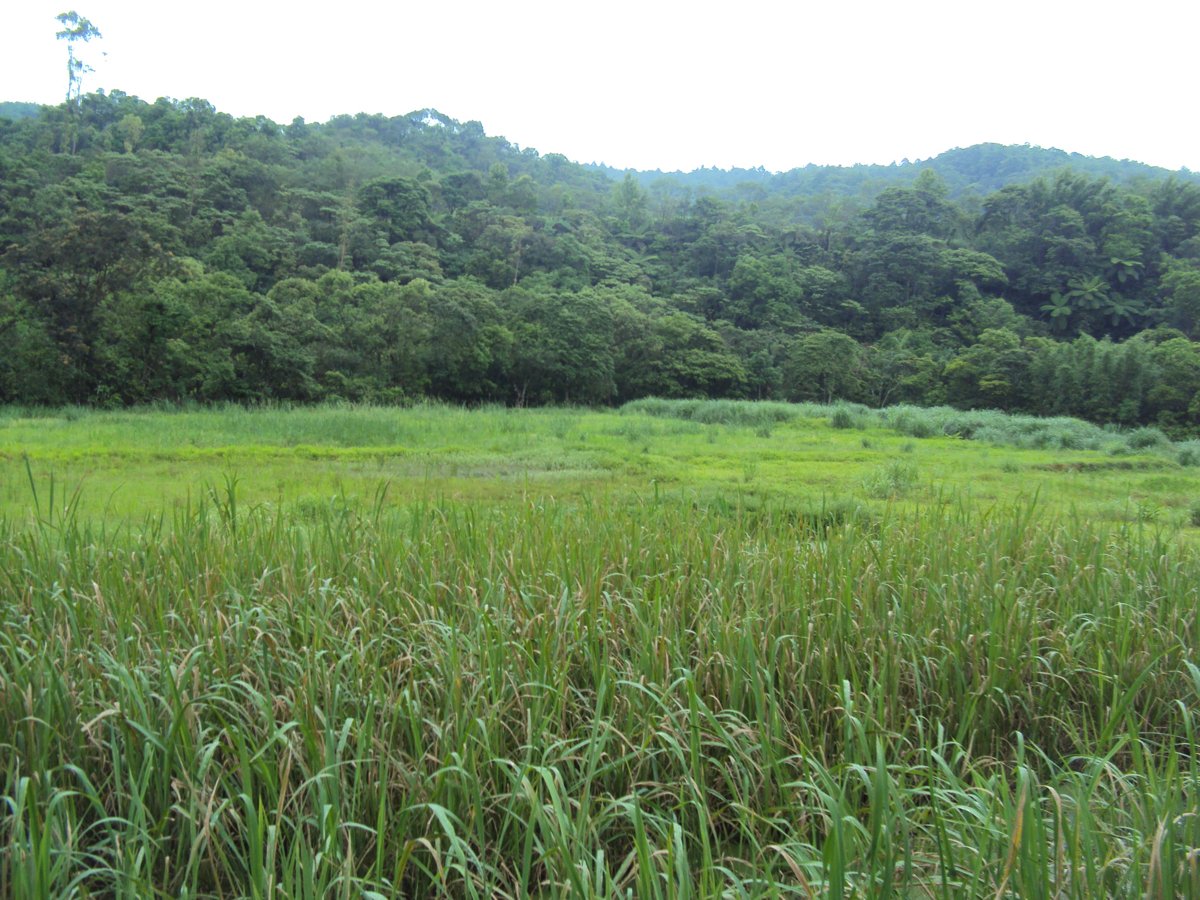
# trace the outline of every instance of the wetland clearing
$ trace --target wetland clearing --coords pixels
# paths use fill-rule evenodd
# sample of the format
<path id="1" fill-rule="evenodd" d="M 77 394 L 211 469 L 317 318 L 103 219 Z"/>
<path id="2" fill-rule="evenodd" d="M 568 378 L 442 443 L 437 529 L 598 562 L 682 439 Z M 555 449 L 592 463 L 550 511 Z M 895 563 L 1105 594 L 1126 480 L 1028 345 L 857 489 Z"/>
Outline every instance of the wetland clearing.
<path id="1" fill-rule="evenodd" d="M 618 410 L 338 407 L 161 411 L 2 410 L 0 425 L 0 896 L 1144 897 L 1200 894 L 1200 765 L 1196 759 L 1200 480 L 1192 444 L 1172 444 L 1152 429 L 1121 433 L 1070 422 L 935 410 L 645 401 Z"/>

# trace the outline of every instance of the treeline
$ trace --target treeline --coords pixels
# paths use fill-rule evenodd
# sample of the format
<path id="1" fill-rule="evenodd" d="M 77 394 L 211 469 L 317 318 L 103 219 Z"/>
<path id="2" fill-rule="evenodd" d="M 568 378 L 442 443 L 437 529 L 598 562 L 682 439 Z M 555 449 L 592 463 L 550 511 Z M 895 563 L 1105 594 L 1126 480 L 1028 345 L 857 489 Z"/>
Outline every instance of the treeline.
<path id="1" fill-rule="evenodd" d="M 907 186 L 884 187 L 866 200 L 778 186 L 774 179 L 707 192 L 665 177 L 646 184 L 524 149 L 429 110 L 402 117 L 342 116 L 320 125 L 231 118 L 199 100 L 145 102 L 114 91 L 0 122 L 0 402 L 124 404 L 158 400 L 399 400 L 428 397 L 459 401 L 614 403 L 649 395 L 940 404 L 1059 414 L 1191 433 L 1200 421 L 1200 187 L 1187 177 L 1137 179 L 1120 184 L 1070 171 L 1007 185 L 983 198 L 955 198 L 931 168 Z"/>
<path id="2" fill-rule="evenodd" d="M 647 188 L 664 179 L 686 188 L 723 192 L 744 198 L 774 196 L 828 199 L 835 196 L 842 201 L 867 202 L 886 187 L 910 187 L 923 171 L 933 171 L 948 189 L 949 196 L 970 203 L 1011 183 L 1030 181 L 1040 176 L 1052 175 L 1066 168 L 1093 178 L 1106 178 L 1120 185 L 1173 176 L 1200 184 L 1200 174 L 1188 171 L 1176 172 L 1134 161 L 1092 157 L 1051 148 L 985 143 L 946 151 L 924 161 L 840 166 L 811 164 L 785 172 L 773 173 L 761 167 L 732 169 L 702 168 L 688 172 L 641 171 L 632 173 Z M 625 170 L 595 164 L 591 166 L 618 180 L 624 177 Z"/>

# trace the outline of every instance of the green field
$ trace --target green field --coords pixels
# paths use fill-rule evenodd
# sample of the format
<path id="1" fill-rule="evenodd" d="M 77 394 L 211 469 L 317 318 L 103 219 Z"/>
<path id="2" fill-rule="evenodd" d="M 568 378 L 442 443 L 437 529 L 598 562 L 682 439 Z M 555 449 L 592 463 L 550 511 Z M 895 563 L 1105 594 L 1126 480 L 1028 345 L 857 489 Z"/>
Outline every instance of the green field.
<path id="1" fill-rule="evenodd" d="M 87 519 L 127 519 L 185 508 L 234 480 L 241 503 L 300 513 L 331 504 L 370 502 L 385 487 L 390 504 L 412 501 L 507 501 L 520 498 L 672 497 L 682 501 L 819 510 L 823 505 L 913 508 L 953 497 L 979 508 L 1034 500 L 1041 509 L 1115 523 L 1143 520 L 1188 530 L 1193 506 L 1200 501 L 1200 451 L 1182 467 L 1172 445 L 1131 447 L 1128 438 L 1069 420 L 1055 420 L 1032 440 L 1017 427 L 1000 434 L 995 423 L 1040 422 L 993 414 L 966 414 L 981 440 L 944 436 L 940 420 L 929 415 L 931 436 L 913 437 L 915 410 L 892 416 L 900 428 L 884 427 L 880 416 L 855 407 L 720 402 L 666 403 L 651 400 L 614 413 L 569 409 L 516 410 L 497 407 L 473 410 L 433 405 L 404 410 L 382 407 L 326 407 L 279 410 L 220 409 L 184 412 L 0 411 L 0 514 L 18 521 L 35 510 L 30 479 L 41 496 L 53 485 Z M 830 416 L 840 411 L 849 418 L 844 428 L 830 427 Z"/>
<path id="2" fill-rule="evenodd" d="M 1172 444 L 1150 429 L 1124 435 L 1075 423 L 936 411 L 648 401 L 618 411 L 339 407 L 170 411 L 0 410 L 0 896 L 409 897 L 1111 897 L 1200 896 L 1200 657 L 1200 469 L 1194 444 Z"/>

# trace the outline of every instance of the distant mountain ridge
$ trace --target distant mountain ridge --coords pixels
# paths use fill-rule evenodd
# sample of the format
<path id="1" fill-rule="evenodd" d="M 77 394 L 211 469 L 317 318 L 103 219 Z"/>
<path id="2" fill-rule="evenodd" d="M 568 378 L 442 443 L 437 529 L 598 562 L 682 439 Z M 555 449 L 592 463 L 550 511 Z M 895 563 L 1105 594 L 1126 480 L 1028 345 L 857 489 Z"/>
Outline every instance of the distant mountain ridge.
<path id="1" fill-rule="evenodd" d="M 690 171 L 625 169 L 596 163 L 579 164 L 581 168 L 619 182 L 628 173 L 644 186 L 661 181 L 703 193 L 762 193 L 787 198 L 838 195 L 868 201 L 885 188 L 910 186 L 925 169 L 939 174 L 952 198 L 986 195 L 1010 184 L 1021 183 L 1068 168 L 1091 177 L 1104 177 L 1123 185 L 1142 179 L 1160 179 L 1173 176 L 1200 184 L 1200 173 L 1185 169 L 1171 170 L 1128 159 L 1097 157 L 1041 146 L 983 143 L 949 150 L 928 159 L 887 164 L 809 165 L 775 173 L 762 167 L 725 169 L 704 167 Z M 401 116 L 391 117 L 338 115 L 330 118 L 329 124 L 366 119 L 405 123 L 408 134 L 426 129 L 443 129 L 453 135 L 469 135 L 468 143 L 487 134 L 479 122 L 461 122 L 429 106 Z M 0 101 L 0 118 L 14 121 L 37 117 L 44 105 L 30 102 Z M 528 155 L 530 150 L 499 136 L 488 135 L 490 141 L 508 144 L 511 150 Z M 562 163 L 566 159 L 560 154 L 551 152 L 536 154 Z"/>
<path id="2" fill-rule="evenodd" d="M 1135 161 L 1093 156 L 1036 146 L 984 143 L 962 148 L 954 148 L 929 159 L 889 164 L 809 165 L 774 174 L 762 167 L 729 169 L 701 168 L 690 172 L 624 169 L 594 164 L 590 166 L 617 180 L 628 172 L 645 185 L 664 179 L 686 187 L 720 192 L 756 184 L 769 193 L 790 196 L 831 193 L 868 197 L 887 187 L 910 186 L 924 170 L 932 170 L 942 178 L 952 198 L 973 194 L 983 196 L 1010 184 L 1026 181 L 1067 168 L 1094 177 L 1104 177 L 1121 184 L 1147 178 L 1157 179 L 1174 176 L 1200 183 L 1200 174 L 1186 169 L 1175 171 Z"/>
<path id="3" fill-rule="evenodd" d="M 0 105 L 0 118 L 6 118 L 12 120 L 37 117 L 42 108 L 41 104 L 26 102 L 2 101 Z"/>

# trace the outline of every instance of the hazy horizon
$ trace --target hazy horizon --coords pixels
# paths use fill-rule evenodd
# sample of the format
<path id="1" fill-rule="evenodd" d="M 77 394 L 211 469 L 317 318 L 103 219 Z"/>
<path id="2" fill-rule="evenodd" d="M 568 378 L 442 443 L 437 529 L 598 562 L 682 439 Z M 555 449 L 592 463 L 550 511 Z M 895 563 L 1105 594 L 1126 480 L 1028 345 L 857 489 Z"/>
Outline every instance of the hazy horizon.
<path id="1" fill-rule="evenodd" d="M 807 167 L 852 168 L 861 166 L 872 167 L 884 167 L 922 164 L 950 152 L 983 145 L 1024 147 L 1096 159 L 1109 159 L 1140 164 L 1170 171 L 1193 174 L 1193 170 L 1186 166 L 1171 168 L 1128 157 L 1116 157 L 1110 154 L 1083 153 L 1064 147 L 1045 146 L 1034 143 L 1003 144 L 995 141 L 980 141 L 970 144 L 955 144 L 926 157 L 885 160 L 862 160 L 822 163 L 805 163 L 786 169 L 771 169 L 765 166 L 736 164 L 728 166 L 699 165 L 689 169 L 670 168 L 662 166 L 630 167 L 611 164 L 603 160 L 567 158 L 573 163 L 622 171 L 659 172 L 665 175 L 678 173 L 683 174 L 706 170 L 727 172 L 736 170 L 753 171 L 763 170 L 769 174 L 776 175 Z M 360 110 L 355 112 L 337 113 L 323 120 L 303 120 L 308 124 L 323 124 L 335 117 L 365 115 L 411 116 L 423 112 L 436 112 L 462 125 L 470 121 L 426 105 L 404 113 L 389 114 Z M 553 154 L 567 156 L 552 148 L 531 147 L 507 135 L 498 134 L 489 129 L 486 122 L 480 122 L 489 137 L 502 139 L 522 149 L 533 149 L 541 156 Z M 0 102 L 39 104 L 39 101 L 8 98 L 0 98 Z M 151 103 L 161 98 L 148 99 L 139 95 L 138 99 Z M 289 122 L 270 119 L 280 126 L 286 126 Z M 213 104 L 218 113 L 228 112 Z M 111 93 L 104 89 L 96 89 L 100 93 Z M 195 99 L 210 101 L 202 96 Z M 248 114 L 252 118 L 259 114 Z M 125 94 L 135 96 L 131 91 Z M 182 98 L 168 98 L 177 101 Z"/>
<path id="2" fill-rule="evenodd" d="M 86 77 L 85 91 L 120 89 L 144 99 L 201 97 L 231 115 L 323 121 L 353 106 L 391 116 L 430 107 L 525 147 L 618 168 L 672 171 L 761 167 L 776 172 L 812 165 L 879 165 L 930 158 L 946 150 L 983 143 L 1037 146 L 1097 157 L 1134 160 L 1172 170 L 1200 168 L 1200 144 L 1188 108 L 1192 35 L 1200 31 L 1200 8 L 1150 0 L 1118 21 L 1101 8 L 1071 0 L 1051 5 L 1020 0 L 995 10 L 938 0 L 900 6 L 873 0 L 834 8 L 798 5 L 781 9 L 760 0 L 719 16 L 695 4 L 610 2 L 598 12 L 537 0 L 513 9 L 467 0 L 404 8 L 371 0 L 346 0 L 334 16 L 305 16 L 278 2 L 156 5 L 145 0 L 85 0 L 75 9 L 103 32 L 103 40 L 78 47 L 80 56 L 97 70 Z M 60 103 L 66 88 L 66 44 L 55 40 L 62 0 L 31 0 L 0 15 L 0 92 L 40 103 Z"/>

